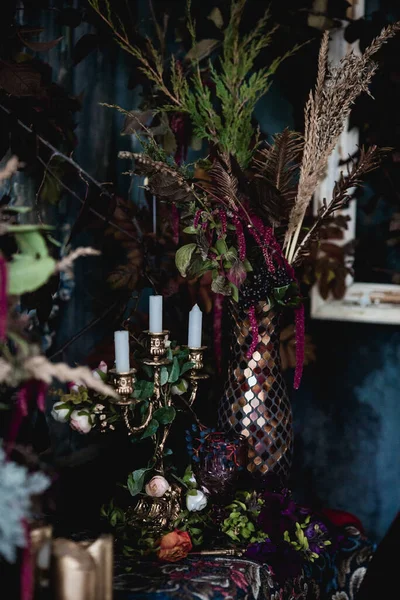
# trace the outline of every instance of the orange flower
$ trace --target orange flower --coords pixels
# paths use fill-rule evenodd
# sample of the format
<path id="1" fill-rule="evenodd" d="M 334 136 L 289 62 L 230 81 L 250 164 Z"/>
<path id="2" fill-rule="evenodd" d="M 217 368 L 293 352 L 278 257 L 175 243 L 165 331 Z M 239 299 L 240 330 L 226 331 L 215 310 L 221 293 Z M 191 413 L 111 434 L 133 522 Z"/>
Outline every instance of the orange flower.
<path id="1" fill-rule="evenodd" d="M 192 543 L 188 532 L 175 529 L 174 531 L 167 534 L 162 537 L 159 542 L 160 546 L 157 555 L 159 559 L 170 562 L 175 562 L 186 557 L 192 548 Z"/>

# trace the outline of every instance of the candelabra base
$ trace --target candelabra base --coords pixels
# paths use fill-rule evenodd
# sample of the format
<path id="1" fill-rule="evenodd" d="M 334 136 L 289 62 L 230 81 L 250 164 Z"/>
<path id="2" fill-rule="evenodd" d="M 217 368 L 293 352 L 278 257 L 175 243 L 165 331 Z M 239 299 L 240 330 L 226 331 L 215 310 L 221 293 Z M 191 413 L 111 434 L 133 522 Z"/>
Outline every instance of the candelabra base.
<path id="1" fill-rule="evenodd" d="M 155 498 L 147 496 L 141 497 L 136 504 L 128 508 L 125 513 L 125 519 L 127 527 L 135 531 L 144 527 L 153 533 L 157 534 L 169 529 L 177 519 L 182 509 L 182 490 L 178 485 L 172 484 L 170 489 L 161 498 Z"/>

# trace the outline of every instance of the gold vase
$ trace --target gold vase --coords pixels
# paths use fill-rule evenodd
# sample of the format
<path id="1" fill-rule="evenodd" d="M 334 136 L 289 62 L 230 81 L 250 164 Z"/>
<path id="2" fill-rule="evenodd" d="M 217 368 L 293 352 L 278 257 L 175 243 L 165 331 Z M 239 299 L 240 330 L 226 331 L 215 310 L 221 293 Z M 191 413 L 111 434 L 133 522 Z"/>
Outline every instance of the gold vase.
<path id="1" fill-rule="evenodd" d="M 222 400 L 219 407 L 219 425 L 225 431 L 233 431 L 245 437 L 248 443 L 248 460 L 247 469 L 252 475 L 265 476 L 269 473 L 275 474 L 284 485 L 287 481 L 291 468 L 293 440 L 291 407 L 281 369 L 279 331 L 279 312 L 272 309 L 267 302 L 259 302 L 256 307 L 256 315 L 258 326 L 258 345 L 249 359 L 247 355 L 252 341 L 251 327 L 248 313 L 236 303 L 230 302 L 232 329 L 227 379 Z"/>

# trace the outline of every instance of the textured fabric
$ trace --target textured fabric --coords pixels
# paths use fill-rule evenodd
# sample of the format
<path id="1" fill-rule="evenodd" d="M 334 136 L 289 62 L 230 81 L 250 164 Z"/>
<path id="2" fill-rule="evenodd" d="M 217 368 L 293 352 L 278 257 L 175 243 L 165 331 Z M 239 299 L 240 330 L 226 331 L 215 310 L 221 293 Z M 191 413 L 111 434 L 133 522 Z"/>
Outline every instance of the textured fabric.
<path id="1" fill-rule="evenodd" d="M 357 600 L 357 593 L 374 551 L 374 545 L 353 526 L 349 525 L 342 530 L 340 546 L 333 551 L 329 548 L 313 563 L 307 563 L 299 575 L 280 582 L 270 565 L 242 558 L 199 556 L 193 556 L 176 563 L 163 563 L 151 561 L 136 561 L 124 558 L 117 558 L 115 569 L 115 600 L 159 600 L 175 598 L 185 600 L 196 598 L 203 600 L 241 599 L 252 600 Z"/>

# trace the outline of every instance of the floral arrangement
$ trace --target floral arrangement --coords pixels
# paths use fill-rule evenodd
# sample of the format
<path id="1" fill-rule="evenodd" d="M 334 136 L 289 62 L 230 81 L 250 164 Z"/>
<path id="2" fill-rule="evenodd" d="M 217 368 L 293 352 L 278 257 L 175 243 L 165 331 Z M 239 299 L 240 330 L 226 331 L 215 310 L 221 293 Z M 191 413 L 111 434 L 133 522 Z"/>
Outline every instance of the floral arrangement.
<path id="1" fill-rule="evenodd" d="M 304 109 L 304 134 L 286 129 L 269 140 L 262 140 L 260 132 L 254 130 L 252 121 L 255 104 L 268 91 L 273 75 L 281 63 L 299 49 L 294 48 L 268 66 L 257 68 L 256 60 L 262 50 L 270 44 L 274 33 L 267 10 L 250 34 L 242 34 L 239 28 L 247 0 L 232 0 L 229 19 L 224 28 L 220 53 L 213 48 L 203 56 L 188 2 L 187 28 L 192 40 L 192 52 L 186 57 L 188 69 L 172 55 L 168 69 L 168 61 L 148 38 L 145 49 L 133 46 L 123 25 L 109 8 L 103 11 L 101 0 L 90 0 L 91 6 L 111 29 L 118 44 L 139 62 L 141 71 L 154 85 L 158 106 L 150 114 L 150 118 L 163 118 L 172 126 L 179 117 L 189 121 L 196 136 L 208 144 L 208 156 L 194 165 L 179 164 L 156 142 L 150 125 L 143 115 L 117 107 L 135 126 L 133 131 L 143 143 L 143 153 L 120 152 L 119 157 L 133 160 L 130 176 L 146 176 L 146 189 L 160 201 L 171 205 L 174 219 L 180 219 L 182 237 L 175 255 L 176 266 L 182 276 L 192 279 L 211 273 L 213 293 L 230 298 L 249 314 L 253 338 L 248 355 L 253 353 L 257 345 L 256 305 L 261 301 L 280 307 L 294 307 L 296 311 L 297 358 L 296 389 L 300 384 L 304 342 L 304 306 L 297 279 L 296 271 L 313 250 L 337 211 L 347 206 L 364 175 L 379 165 L 381 151 L 377 148 L 360 149 L 358 156 L 349 158 L 347 174 L 343 174 L 333 187 L 331 198 L 325 199 L 315 219 L 304 225 L 313 195 L 323 178 L 328 159 L 345 127 L 353 105 L 359 94 L 366 93 L 377 67 L 373 57 L 387 40 L 394 36 L 400 28 L 398 23 L 387 26 L 359 56 L 350 51 L 336 67 L 328 63 L 329 32 L 324 32 L 319 53 L 317 81 Z"/>
<path id="2" fill-rule="evenodd" d="M 278 578 L 293 577 L 299 575 L 305 563 L 314 563 L 331 546 L 333 551 L 339 539 L 328 527 L 323 517 L 313 514 L 311 510 L 295 503 L 288 489 L 251 492 L 239 489 L 234 494 L 229 503 L 217 506 L 210 498 L 209 491 L 200 484 L 189 465 L 180 481 L 185 491 L 185 505 L 169 531 L 156 531 L 145 526 L 138 530 L 132 545 L 132 535 L 127 536 L 127 525 L 124 512 L 113 504 L 103 507 L 103 516 L 109 520 L 118 533 L 118 538 L 123 544 L 123 553 L 128 556 L 157 556 L 161 561 L 173 562 L 183 559 L 190 553 L 206 553 L 210 549 L 216 549 L 220 543 L 222 550 L 270 564 Z M 144 493 L 152 497 L 161 497 L 171 488 L 169 483 L 163 476 L 154 476 L 146 486 Z"/>

